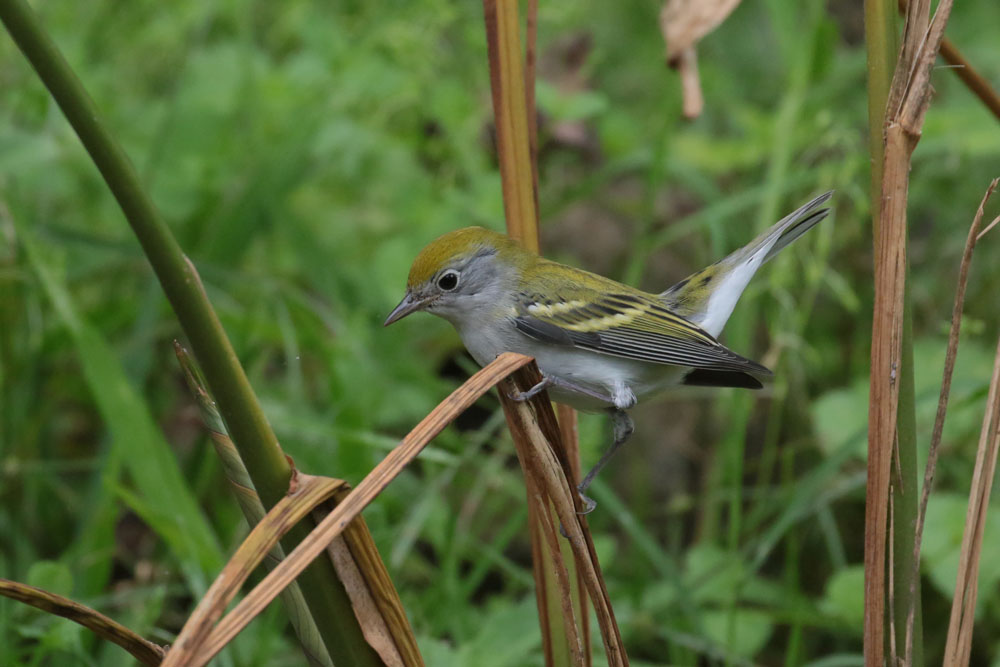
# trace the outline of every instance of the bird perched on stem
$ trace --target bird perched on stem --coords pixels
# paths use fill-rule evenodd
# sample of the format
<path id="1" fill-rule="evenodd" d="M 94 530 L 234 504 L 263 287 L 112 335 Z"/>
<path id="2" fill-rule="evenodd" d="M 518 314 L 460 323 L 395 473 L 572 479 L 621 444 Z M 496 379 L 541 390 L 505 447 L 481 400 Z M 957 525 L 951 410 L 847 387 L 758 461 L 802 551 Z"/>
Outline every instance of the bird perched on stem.
<path id="1" fill-rule="evenodd" d="M 637 401 L 675 384 L 758 389 L 761 377 L 772 375 L 769 369 L 726 348 L 716 340 L 748 283 L 760 266 L 828 215 L 829 209 L 819 207 L 833 195 L 830 191 L 805 204 L 739 250 L 659 294 L 648 293 L 601 276 L 548 260 L 526 250 L 507 236 L 477 226 L 446 233 L 426 246 L 412 263 L 405 296 L 384 322 L 386 326 L 420 309 L 449 320 L 478 364 L 486 365 L 503 352 L 511 351 L 534 357 L 544 379 L 539 384 L 511 398 L 524 401 L 547 388 L 552 398 L 584 411 L 608 410 L 613 418 L 614 442 L 578 486 L 587 513 L 596 506 L 585 494 L 589 484 L 631 434 L 634 426 L 627 412 Z"/>

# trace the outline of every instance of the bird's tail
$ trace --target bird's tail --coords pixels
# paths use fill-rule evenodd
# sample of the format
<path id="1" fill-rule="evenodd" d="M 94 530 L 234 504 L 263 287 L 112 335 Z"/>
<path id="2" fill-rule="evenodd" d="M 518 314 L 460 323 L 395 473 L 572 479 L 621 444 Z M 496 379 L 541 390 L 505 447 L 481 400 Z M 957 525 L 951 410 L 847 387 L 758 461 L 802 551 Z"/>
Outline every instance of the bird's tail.
<path id="1" fill-rule="evenodd" d="M 828 215 L 829 208 L 817 208 L 833 196 L 831 191 L 814 199 L 779 221 L 749 244 L 725 258 L 677 283 L 660 295 L 669 309 L 698 325 L 713 336 L 718 336 L 749 281 L 762 264 L 766 262 Z"/>

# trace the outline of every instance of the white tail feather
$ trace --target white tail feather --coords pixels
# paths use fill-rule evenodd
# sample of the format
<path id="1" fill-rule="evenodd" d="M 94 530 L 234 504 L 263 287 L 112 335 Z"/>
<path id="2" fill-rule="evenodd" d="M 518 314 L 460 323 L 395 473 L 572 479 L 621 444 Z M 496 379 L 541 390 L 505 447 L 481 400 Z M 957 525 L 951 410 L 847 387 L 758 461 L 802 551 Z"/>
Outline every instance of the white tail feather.
<path id="1" fill-rule="evenodd" d="M 731 315 L 736 304 L 753 276 L 762 265 L 828 215 L 829 209 L 816 209 L 833 195 L 832 191 L 817 197 L 779 221 L 749 244 L 731 254 L 713 266 L 688 278 L 661 294 L 668 307 L 704 329 L 713 336 L 718 336 Z M 706 285 L 709 280 L 714 284 Z"/>

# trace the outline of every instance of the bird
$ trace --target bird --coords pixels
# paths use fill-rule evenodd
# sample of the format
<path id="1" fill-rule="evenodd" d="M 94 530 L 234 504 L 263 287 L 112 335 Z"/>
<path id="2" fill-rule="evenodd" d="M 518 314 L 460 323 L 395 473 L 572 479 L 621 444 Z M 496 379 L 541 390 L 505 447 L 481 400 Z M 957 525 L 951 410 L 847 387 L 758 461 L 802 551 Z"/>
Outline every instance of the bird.
<path id="1" fill-rule="evenodd" d="M 759 389 L 772 370 L 725 347 L 717 339 L 751 278 L 762 265 L 829 215 L 830 209 L 820 207 L 834 195 L 830 190 L 784 217 L 744 247 L 655 295 L 596 274 L 549 260 L 524 248 L 508 236 L 479 226 L 453 230 L 428 243 L 416 256 L 409 271 L 405 296 L 386 318 L 384 327 L 421 310 L 451 322 L 474 361 L 484 367 L 505 351 L 534 357 L 543 379 L 536 385 L 510 397 L 522 402 L 547 389 L 550 398 L 586 412 L 609 412 L 613 426 L 613 443 L 577 486 L 584 514 L 593 510 L 597 503 L 585 494 L 590 484 L 632 434 L 635 425 L 627 412 L 639 402 L 671 386 L 682 385 Z"/>

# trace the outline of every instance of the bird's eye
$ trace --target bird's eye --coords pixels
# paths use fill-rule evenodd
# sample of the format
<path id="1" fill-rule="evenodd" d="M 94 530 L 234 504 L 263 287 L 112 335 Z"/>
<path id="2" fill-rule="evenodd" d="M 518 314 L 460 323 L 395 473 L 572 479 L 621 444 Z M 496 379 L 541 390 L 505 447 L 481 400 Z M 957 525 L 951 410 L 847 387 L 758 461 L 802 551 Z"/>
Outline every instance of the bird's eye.
<path id="1" fill-rule="evenodd" d="M 459 275 L 456 271 L 451 270 L 447 271 L 439 277 L 437 283 L 438 287 L 444 291 L 453 291 L 458 285 L 459 279 Z"/>

